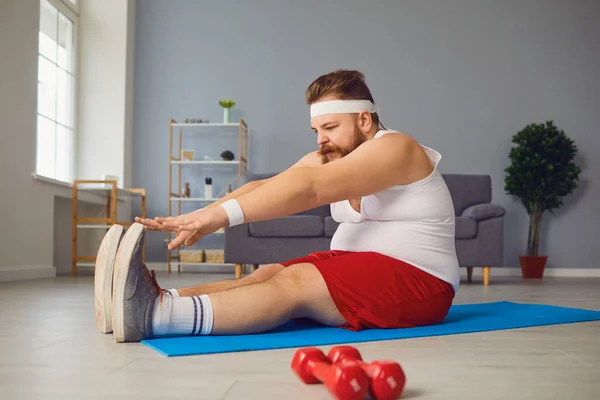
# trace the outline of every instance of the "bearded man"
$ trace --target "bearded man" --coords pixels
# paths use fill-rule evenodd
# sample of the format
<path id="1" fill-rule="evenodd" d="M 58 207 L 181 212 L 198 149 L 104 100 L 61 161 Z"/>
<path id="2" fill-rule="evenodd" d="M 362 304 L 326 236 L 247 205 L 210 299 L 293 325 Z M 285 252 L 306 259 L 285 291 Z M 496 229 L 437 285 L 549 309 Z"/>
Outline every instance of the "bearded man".
<path id="1" fill-rule="evenodd" d="M 325 325 L 352 329 L 413 327 L 440 323 L 446 317 L 459 285 L 459 269 L 455 246 L 455 216 L 451 196 L 438 167 L 441 157 L 438 152 L 419 143 L 409 135 L 386 128 L 380 123 L 374 100 L 361 72 L 340 70 L 321 76 L 310 84 L 306 92 L 306 101 L 310 108 L 311 126 L 316 135 L 318 150 L 305 156 L 288 169 L 270 179 L 250 182 L 208 207 L 177 217 L 146 219 L 138 218 L 125 234 L 114 232 L 106 235 L 107 248 L 118 248 L 113 259 L 105 254 L 99 256 L 107 266 L 114 262 L 113 328 L 116 341 L 125 342 L 166 336 L 244 334 L 268 331 L 293 318 L 308 318 Z M 170 290 L 161 289 L 154 275 L 140 262 L 145 230 L 178 233 L 168 248 L 191 245 L 204 236 L 225 227 L 283 217 L 327 204 L 331 206 L 331 215 L 339 225 L 331 241 L 330 251 L 308 254 L 304 257 L 264 266 L 244 278 Z"/>

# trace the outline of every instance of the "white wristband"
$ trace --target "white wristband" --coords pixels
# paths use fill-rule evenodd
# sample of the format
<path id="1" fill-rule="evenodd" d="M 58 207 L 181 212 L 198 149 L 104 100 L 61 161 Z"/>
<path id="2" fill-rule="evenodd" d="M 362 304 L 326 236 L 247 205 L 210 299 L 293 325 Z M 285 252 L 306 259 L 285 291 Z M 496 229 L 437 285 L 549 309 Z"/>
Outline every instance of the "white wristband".
<path id="1" fill-rule="evenodd" d="M 244 216 L 243 212 L 236 199 L 230 199 L 220 204 L 225 210 L 228 216 L 229 220 L 229 227 L 239 225 L 244 223 Z"/>

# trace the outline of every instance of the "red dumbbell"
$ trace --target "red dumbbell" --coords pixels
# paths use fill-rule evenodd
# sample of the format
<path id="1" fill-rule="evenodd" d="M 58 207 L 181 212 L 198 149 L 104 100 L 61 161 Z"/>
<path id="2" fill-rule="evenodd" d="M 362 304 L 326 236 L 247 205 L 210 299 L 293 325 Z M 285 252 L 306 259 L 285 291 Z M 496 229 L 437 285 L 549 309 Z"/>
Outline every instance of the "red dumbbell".
<path id="1" fill-rule="evenodd" d="M 312 347 L 297 350 L 292 360 L 291 367 L 304 383 L 311 384 L 323 382 L 333 396 L 340 400 L 361 400 L 368 394 L 369 386 L 369 379 L 364 370 L 356 362 L 350 361 L 343 361 L 333 366 L 323 352 L 317 348 Z"/>
<path id="2" fill-rule="evenodd" d="M 370 380 L 370 390 L 373 397 L 378 400 L 393 400 L 400 397 L 404 388 L 406 381 L 406 377 L 402 368 L 397 362 L 389 360 L 379 360 L 368 363 L 364 363 L 360 354 L 356 348 L 349 346 L 335 346 L 330 349 L 327 356 L 330 361 L 334 364 L 341 362 L 353 361 L 359 364 L 366 373 Z"/>

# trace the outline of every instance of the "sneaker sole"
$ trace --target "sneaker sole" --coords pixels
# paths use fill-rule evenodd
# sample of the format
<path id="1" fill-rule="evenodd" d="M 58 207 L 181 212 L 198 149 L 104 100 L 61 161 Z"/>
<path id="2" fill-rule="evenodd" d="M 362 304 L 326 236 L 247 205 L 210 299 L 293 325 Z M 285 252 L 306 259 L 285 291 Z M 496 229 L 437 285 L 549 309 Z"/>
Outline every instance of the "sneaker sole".
<path id="1" fill-rule="evenodd" d="M 144 229 L 143 225 L 134 222 L 127 230 L 122 240 L 116 255 L 115 264 L 115 269 L 113 285 L 113 334 L 117 343 L 125 342 L 124 325 L 124 311 L 123 307 L 125 295 L 125 284 L 128 278 L 129 270 L 133 253 L 137 242 Z"/>
<path id="2" fill-rule="evenodd" d="M 96 326 L 101 333 L 112 333 L 112 292 L 114 265 L 116 255 L 124 228 L 120 225 L 114 224 L 105 235 L 98 249 L 95 265 L 94 276 L 94 294 L 95 316 Z"/>

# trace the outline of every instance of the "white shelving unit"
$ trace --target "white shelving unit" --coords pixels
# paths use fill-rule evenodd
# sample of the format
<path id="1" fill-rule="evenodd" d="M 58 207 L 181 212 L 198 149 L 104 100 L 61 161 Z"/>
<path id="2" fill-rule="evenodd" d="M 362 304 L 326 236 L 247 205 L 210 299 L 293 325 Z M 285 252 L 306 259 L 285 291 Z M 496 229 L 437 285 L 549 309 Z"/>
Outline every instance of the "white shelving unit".
<path id="1" fill-rule="evenodd" d="M 219 199 L 217 198 L 192 197 L 192 198 L 183 197 L 182 190 L 182 167 L 187 166 L 200 168 L 209 166 L 219 168 L 233 167 L 237 169 L 238 184 L 241 183 L 242 176 L 246 175 L 248 167 L 248 127 L 243 118 L 234 123 L 180 123 L 171 118 L 169 130 L 169 198 L 168 207 L 169 216 L 181 214 L 181 206 L 185 203 L 209 204 Z M 201 128 L 223 128 L 223 133 L 232 133 L 231 128 L 238 128 L 238 159 L 230 161 L 222 160 L 181 160 L 181 154 L 183 147 L 183 130 L 191 134 L 206 135 L 209 131 L 214 134 L 214 130 L 207 130 Z M 232 264 L 205 262 L 181 262 L 180 249 L 173 251 L 168 251 L 168 271 L 171 272 L 171 264 L 176 262 L 179 273 L 182 265 L 204 265 L 208 266 L 223 265 L 234 265 Z M 176 191 L 173 190 L 173 172 L 174 168 L 177 173 L 176 183 L 177 187 Z M 168 241 L 172 240 L 174 234 L 168 232 Z M 221 230 L 213 234 L 222 235 L 225 231 Z M 178 140 L 173 139 L 177 132 Z M 238 266 L 236 266 L 236 277 L 238 274 Z M 220 131 L 217 135 L 221 135 Z"/>

